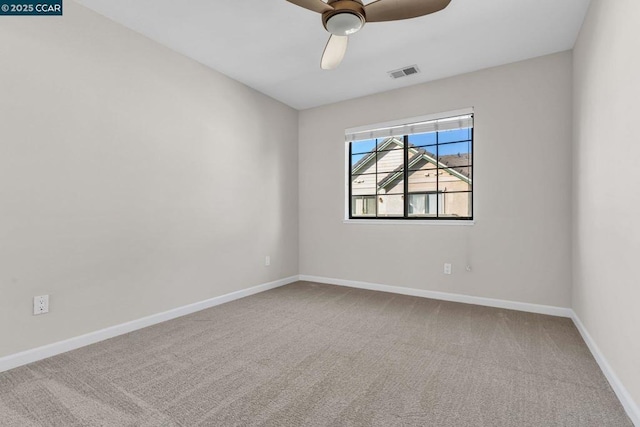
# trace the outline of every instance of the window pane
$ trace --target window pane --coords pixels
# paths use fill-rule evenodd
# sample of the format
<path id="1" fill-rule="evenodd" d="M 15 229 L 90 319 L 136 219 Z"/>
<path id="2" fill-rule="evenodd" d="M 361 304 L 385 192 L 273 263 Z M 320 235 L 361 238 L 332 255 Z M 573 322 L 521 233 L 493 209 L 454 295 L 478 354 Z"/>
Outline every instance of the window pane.
<path id="1" fill-rule="evenodd" d="M 409 143 L 415 146 L 421 147 L 424 146 L 432 145 L 436 144 L 436 132 L 431 132 L 427 133 L 409 135 Z"/>
<path id="2" fill-rule="evenodd" d="M 377 163 L 377 173 L 389 173 L 399 169 L 403 167 L 404 161 L 404 149 L 393 149 L 395 150 L 390 150 L 378 152 L 376 157 Z"/>
<path id="3" fill-rule="evenodd" d="M 438 190 L 437 186 L 438 178 L 438 173 L 441 172 L 434 168 L 428 168 L 409 172 L 409 193 L 420 192 L 434 192 Z"/>
<path id="4" fill-rule="evenodd" d="M 404 197 L 401 195 L 378 195 L 378 217 L 393 217 L 398 216 L 402 217 L 404 214 Z"/>
<path id="5" fill-rule="evenodd" d="M 410 217 L 435 217 L 438 210 L 438 197 L 440 197 L 440 203 L 442 203 L 442 194 L 432 193 L 426 193 L 422 194 L 409 194 L 409 211 L 408 213 Z"/>
<path id="6" fill-rule="evenodd" d="M 471 142 L 463 142 L 461 143 L 440 144 L 438 147 L 438 159 L 442 162 L 448 165 L 460 166 L 461 165 L 472 165 L 471 150 Z"/>
<path id="7" fill-rule="evenodd" d="M 434 145 L 433 147 L 413 148 L 409 148 L 409 161 L 410 169 L 420 169 L 432 166 L 435 167 L 436 165 L 436 148 Z"/>
<path id="8" fill-rule="evenodd" d="M 375 153 L 365 153 L 361 154 L 356 154 L 351 156 L 351 174 L 375 173 Z"/>
<path id="9" fill-rule="evenodd" d="M 352 155 L 365 153 L 372 151 L 376 146 L 376 139 L 371 139 L 373 140 L 355 141 L 351 143 L 351 151 Z"/>
<path id="10" fill-rule="evenodd" d="M 428 212 L 427 201 L 427 194 L 410 194 L 409 197 L 409 215 L 413 216 L 418 215 L 423 215 Z"/>
<path id="11" fill-rule="evenodd" d="M 376 196 L 353 196 L 352 199 L 352 216 L 368 217 L 372 217 L 376 215 Z"/>
<path id="12" fill-rule="evenodd" d="M 471 217 L 471 192 L 464 192 L 462 193 L 444 193 L 444 203 L 443 210 L 440 216 L 443 217 Z"/>
<path id="13" fill-rule="evenodd" d="M 471 167 L 464 167 L 462 168 L 458 168 L 440 169 L 438 172 L 438 184 L 439 182 L 438 190 L 443 192 L 464 191 L 471 191 Z"/>
<path id="14" fill-rule="evenodd" d="M 460 129 L 445 131 L 438 132 L 438 142 L 441 143 L 460 141 L 469 140 L 471 139 L 471 128 L 467 128 L 463 129 Z"/>
<path id="15" fill-rule="evenodd" d="M 376 174 L 371 174 L 369 175 L 358 175 L 352 177 L 352 195 L 376 195 Z"/>
<path id="16" fill-rule="evenodd" d="M 377 194 L 402 194 L 404 191 L 404 175 L 403 171 L 399 171 L 395 173 L 385 173 L 377 175 Z"/>

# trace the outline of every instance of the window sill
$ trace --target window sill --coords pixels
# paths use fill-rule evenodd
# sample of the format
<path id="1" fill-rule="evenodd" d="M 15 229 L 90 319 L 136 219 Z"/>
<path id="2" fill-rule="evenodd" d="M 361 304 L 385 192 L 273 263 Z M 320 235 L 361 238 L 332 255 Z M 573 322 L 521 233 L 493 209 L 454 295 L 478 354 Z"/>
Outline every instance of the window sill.
<path id="1" fill-rule="evenodd" d="M 368 225 L 426 225 L 437 226 L 441 225 L 446 226 L 472 226 L 475 224 L 475 220 L 427 220 L 429 219 L 421 220 L 404 220 L 400 219 L 396 220 L 370 219 L 344 219 L 343 223 L 347 224 Z"/>

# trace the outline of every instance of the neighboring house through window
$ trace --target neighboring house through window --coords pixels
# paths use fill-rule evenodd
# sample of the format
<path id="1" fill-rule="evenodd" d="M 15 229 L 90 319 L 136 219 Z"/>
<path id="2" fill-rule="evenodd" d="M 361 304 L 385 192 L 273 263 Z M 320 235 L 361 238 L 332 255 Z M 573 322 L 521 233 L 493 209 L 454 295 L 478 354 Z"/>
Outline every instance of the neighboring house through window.
<path id="1" fill-rule="evenodd" d="M 348 131 L 345 136 L 348 146 L 348 210 L 350 219 L 364 218 L 397 219 L 473 219 L 473 114 L 470 110 L 464 114 L 448 115 L 391 126 L 376 126 Z"/>

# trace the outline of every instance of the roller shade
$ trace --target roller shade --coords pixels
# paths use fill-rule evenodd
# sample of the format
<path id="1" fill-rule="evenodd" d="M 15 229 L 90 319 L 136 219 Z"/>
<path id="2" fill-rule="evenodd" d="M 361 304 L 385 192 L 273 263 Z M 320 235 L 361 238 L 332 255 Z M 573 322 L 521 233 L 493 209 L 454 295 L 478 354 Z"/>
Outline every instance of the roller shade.
<path id="1" fill-rule="evenodd" d="M 367 130 L 361 130 L 345 133 L 345 141 L 349 142 L 406 135 L 413 134 L 452 130 L 469 128 L 473 128 L 473 114 L 465 114 L 456 116 L 393 126 L 375 128 Z"/>

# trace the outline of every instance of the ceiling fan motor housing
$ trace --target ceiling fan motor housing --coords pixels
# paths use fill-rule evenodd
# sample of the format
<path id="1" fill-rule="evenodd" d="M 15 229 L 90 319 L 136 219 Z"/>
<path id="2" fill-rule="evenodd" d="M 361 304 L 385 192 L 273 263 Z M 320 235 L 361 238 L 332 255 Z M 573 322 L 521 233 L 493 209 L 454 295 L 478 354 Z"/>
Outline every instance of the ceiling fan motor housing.
<path id="1" fill-rule="evenodd" d="M 322 18 L 323 25 L 327 31 L 335 35 L 342 36 L 346 36 L 354 33 L 358 31 L 364 26 L 366 19 L 364 8 L 361 0 L 336 0 L 327 2 L 334 8 L 334 10 L 323 13 Z"/>

